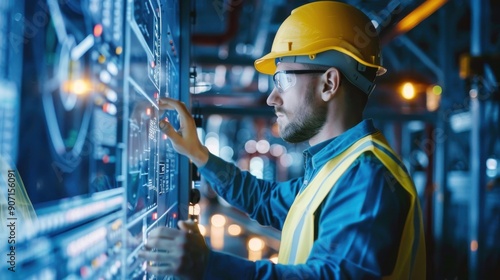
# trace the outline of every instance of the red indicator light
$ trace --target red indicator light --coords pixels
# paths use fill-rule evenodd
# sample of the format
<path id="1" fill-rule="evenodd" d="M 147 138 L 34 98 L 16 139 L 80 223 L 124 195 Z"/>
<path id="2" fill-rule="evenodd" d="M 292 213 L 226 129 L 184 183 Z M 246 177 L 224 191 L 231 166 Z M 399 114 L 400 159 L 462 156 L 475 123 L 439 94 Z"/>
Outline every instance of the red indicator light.
<path id="1" fill-rule="evenodd" d="M 150 66 L 151 64 L 151 68 L 155 68 L 155 62 L 153 61 L 151 61 Z"/>
<path id="2" fill-rule="evenodd" d="M 80 273 L 83 278 L 86 278 L 88 276 L 89 272 L 88 268 L 85 266 L 84 266 L 80 268 Z"/>
<path id="3" fill-rule="evenodd" d="M 154 93 L 154 98 L 157 99 L 158 99 L 159 95 L 159 93 L 157 92 Z"/>
<path id="4" fill-rule="evenodd" d="M 110 159 L 108 155 L 104 155 L 102 158 L 103 163 L 105 163 L 105 164 L 109 163 L 109 161 Z"/>
<path id="5" fill-rule="evenodd" d="M 103 32 L 103 28 L 101 24 L 96 24 L 94 27 L 94 31 L 93 29 L 94 35 L 95 37 L 99 37 L 101 36 Z"/>
<path id="6" fill-rule="evenodd" d="M 159 217 L 158 216 L 157 212 L 153 212 L 152 215 L 152 219 L 155 220 Z"/>
<path id="7" fill-rule="evenodd" d="M 177 218 L 177 214 L 175 213 L 173 213 L 172 216 L 174 219 Z"/>
<path id="8" fill-rule="evenodd" d="M 111 103 L 106 103 L 104 104 L 103 104 L 102 108 L 103 112 L 107 113 L 111 115 L 115 115 L 117 113 L 117 109 L 115 105 Z"/>

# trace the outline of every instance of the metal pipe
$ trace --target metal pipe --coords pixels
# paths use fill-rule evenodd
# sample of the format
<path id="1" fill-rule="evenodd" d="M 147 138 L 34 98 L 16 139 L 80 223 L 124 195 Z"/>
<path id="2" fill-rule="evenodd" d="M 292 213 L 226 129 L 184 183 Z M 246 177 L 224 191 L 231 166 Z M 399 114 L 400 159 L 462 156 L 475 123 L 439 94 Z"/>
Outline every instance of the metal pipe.
<path id="1" fill-rule="evenodd" d="M 413 10 L 397 23 L 386 35 L 382 36 L 381 40 L 381 44 L 384 45 L 388 43 L 395 38 L 401 35 L 406 33 L 412 29 L 448 2 L 448 0 L 428 0 L 425 1 Z"/>
<path id="2" fill-rule="evenodd" d="M 444 226 L 445 220 L 448 212 L 450 198 L 449 194 L 447 177 L 448 171 L 447 167 L 449 132 L 449 114 L 446 113 L 450 106 L 448 100 L 451 99 L 449 86 L 452 82 L 451 71 L 450 67 L 451 52 L 449 52 L 450 46 L 450 37 L 452 37 L 449 31 L 451 23 L 448 17 L 450 15 L 447 8 L 439 11 L 439 52 L 444 55 L 439 55 L 439 64 L 444 74 L 443 79 L 440 83 L 443 89 L 442 97 L 437 118 L 434 138 L 436 143 L 434 172 L 435 188 L 433 198 L 433 241 L 432 239 L 434 249 L 433 264 L 434 270 L 430 276 L 428 273 L 428 279 L 444 279 L 443 266 L 443 243 L 449 228 Z"/>
<path id="3" fill-rule="evenodd" d="M 483 263 L 484 237 L 480 230 L 485 227 L 484 218 L 485 186 L 486 186 L 486 154 L 485 135 L 488 135 L 485 128 L 484 102 L 481 98 L 483 89 L 480 88 L 480 83 L 477 78 L 473 78 L 469 92 L 470 100 L 470 109 L 472 122 L 470 139 L 471 149 L 470 154 L 471 158 L 470 163 L 471 188 L 469 210 L 469 231 L 468 235 L 469 247 L 468 255 L 469 275 L 469 279 L 473 280 L 481 278 L 481 273 L 480 264 Z M 471 0 L 471 56 L 480 56 L 487 47 L 486 42 L 489 35 L 488 28 L 489 19 L 488 14 L 488 0 Z"/>

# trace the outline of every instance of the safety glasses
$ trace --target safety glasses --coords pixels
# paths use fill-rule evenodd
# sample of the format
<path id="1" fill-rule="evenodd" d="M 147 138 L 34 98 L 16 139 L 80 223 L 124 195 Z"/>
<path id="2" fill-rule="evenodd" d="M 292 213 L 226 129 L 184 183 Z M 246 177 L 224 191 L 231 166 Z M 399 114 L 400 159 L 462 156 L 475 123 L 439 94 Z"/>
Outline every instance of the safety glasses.
<path id="1" fill-rule="evenodd" d="M 325 70 L 283 70 L 277 72 L 273 75 L 273 79 L 275 86 L 280 94 L 281 93 L 294 86 L 296 82 L 296 74 L 304 74 L 323 73 L 327 71 Z"/>

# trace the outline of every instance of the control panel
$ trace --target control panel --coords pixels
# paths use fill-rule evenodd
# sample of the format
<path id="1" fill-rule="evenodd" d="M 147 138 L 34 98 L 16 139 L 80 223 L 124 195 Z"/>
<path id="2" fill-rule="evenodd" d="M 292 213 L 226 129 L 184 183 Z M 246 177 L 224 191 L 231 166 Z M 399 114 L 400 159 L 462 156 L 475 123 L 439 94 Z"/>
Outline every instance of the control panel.
<path id="1" fill-rule="evenodd" d="M 177 129 L 179 125 L 177 112 L 159 110 L 158 101 L 162 96 L 186 101 L 189 93 L 181 91 L 181 84 L 189 81 L 189 70 L 181 71 L 180 49 L 189 50 L 180 40 L 181 28 L 190 22 L 180 14 L 180 4 L 173 0 L 107 0 L 68 1 L 46 0 L 27 4 L 26 9 L 17 7 L 19 0 L 0 4 L 0 34 L 7 35 L 16 31 L 24 43 L 18 56 L 23 65 L 13 63 L 5 53 L 15 53 L 4 39 L 0 43 L 0 121 L 0 150 L 3 159 L 8 158 L 20 179 L 18 191 L 25 192 L 36 214 L 29 220 L 17 221 L 25 225 L 22 231 L 16 231 L 15 272 L 7 273 L 10 264 L 1 262 L 2 279 L 158 279 L 145 271 L 145 262 L 136 256 L 142 248 L 149 232 L 157 226 L 176 227 L 179 219 L 188 215 L 185 201 L 192 187 L 188 184 L 182 185 L 191 175 L 188 161 L 180 159 L 169 140 L 158 128 L 159 121 L 166 118 Z M 14 20 L 34 28 L 31 32 L 18 33 Z M 14 72 L 13 67 L 19 67 L 17 81 L 7 74 Z M 1 249 L 10 249 L 7 243 Z M 4 129 L 7 124 L 13 129 Z"/>

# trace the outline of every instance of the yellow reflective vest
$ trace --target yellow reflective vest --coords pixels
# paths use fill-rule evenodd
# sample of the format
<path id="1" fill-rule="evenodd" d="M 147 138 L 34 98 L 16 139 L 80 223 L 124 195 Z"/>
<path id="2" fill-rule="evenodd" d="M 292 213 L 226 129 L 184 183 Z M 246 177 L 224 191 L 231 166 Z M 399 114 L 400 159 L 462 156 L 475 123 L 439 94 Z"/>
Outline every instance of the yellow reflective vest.
<path id="1" fill-rule="evenodd" d="M 320 205 L 341 176 L 362 153 L 370 151 L 377 157 L 399 182 L 409 195 L 411 202 L 400 241 L 396 264 L 391 274 L 382 279 L 425 279 L 426 269 L 425 243 L 421 213 L 418 197 L 413 182 L 408 174 L 393 158 L 397 158 L 381 133 L 377 132 L 363 137 L 339 155 L 327 162 L 304 190 L 297 196 L 288 213 L 283 226 L 278 263 L 283 264 L 305 264 L 314 243 L 314 235 L 315 223 L 314 214 Z M 419 224 L 419 232 L 415 231 L 415 223 Z M 392 155 L 385 153 L 389 151 Z M 415 243 L 417 247 L 413 248 Z"/>

